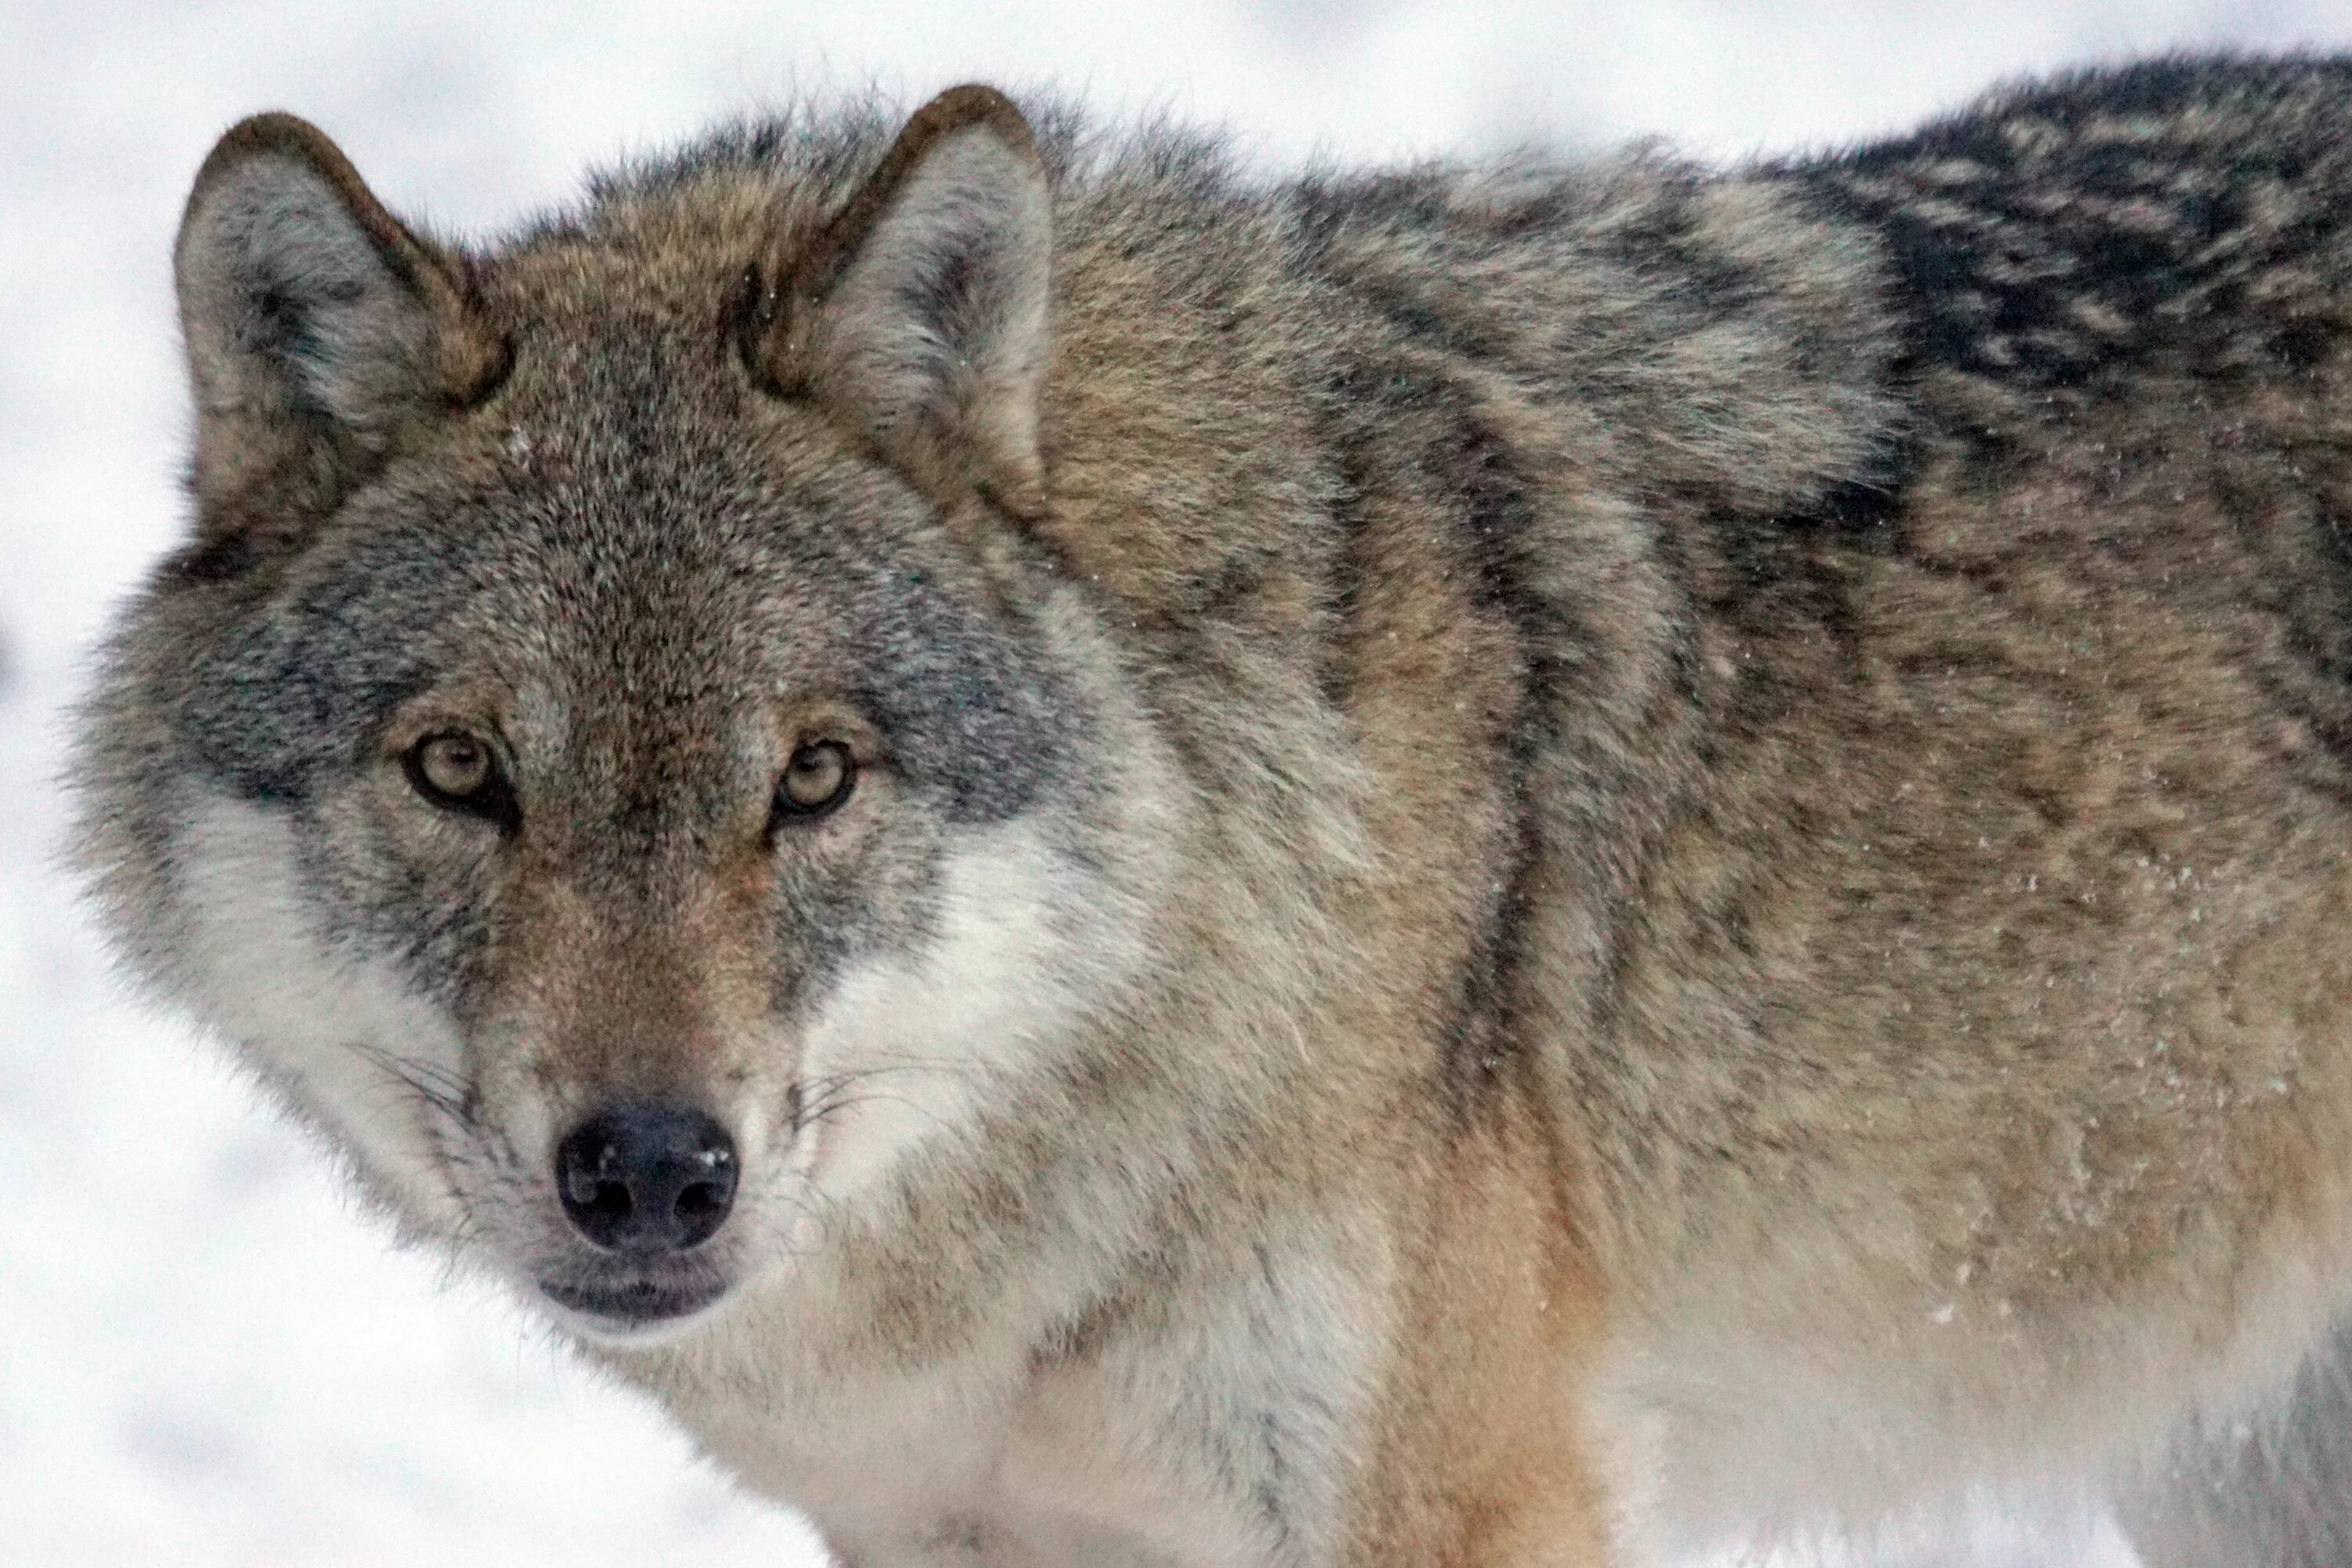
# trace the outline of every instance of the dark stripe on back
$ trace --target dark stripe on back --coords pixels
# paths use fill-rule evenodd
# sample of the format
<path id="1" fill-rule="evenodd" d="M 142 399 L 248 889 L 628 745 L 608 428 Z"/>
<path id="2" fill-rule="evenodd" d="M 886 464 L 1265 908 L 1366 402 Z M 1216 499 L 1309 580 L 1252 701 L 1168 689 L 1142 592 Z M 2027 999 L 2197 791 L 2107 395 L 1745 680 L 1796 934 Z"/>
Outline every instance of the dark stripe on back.
<path id="1" fill-rule="evenodd" d="M 1829 213 L 1862 223 L 1883 237 L 1908 323 L 1911 366 L 1946 365 L 2028 389 L 2068 389 L 2125 373 L 2211 321 L 2231 324 L 2254 305 L 2244 284 L 2265 269 L 2309 254 L 2334 233 L 2326 213 L 2341 193 L 2344 108 L 2352 103 L 2352 64 L 2342 60 L 2242 62 L 2167 60 L 2111 73 L 2084 73 L 1994 100 L 1915 133 L 1822 161 L 1767 170 L 1801 184 Z M 2273 351 L 2282 361 L 2309 363 L 2325 351 L 2313 323 L 2279 321 Z"/>

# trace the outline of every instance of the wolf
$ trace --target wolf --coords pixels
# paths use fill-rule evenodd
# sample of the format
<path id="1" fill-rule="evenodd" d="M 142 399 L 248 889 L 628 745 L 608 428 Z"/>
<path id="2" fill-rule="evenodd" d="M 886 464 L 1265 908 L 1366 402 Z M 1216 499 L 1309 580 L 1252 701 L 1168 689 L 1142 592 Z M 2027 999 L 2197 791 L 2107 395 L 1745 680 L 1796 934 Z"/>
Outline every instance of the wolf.
<path id="1" fill-rule="evenodd" d="M 192 532 L 121 612 L 79 725 L 79 856 L 128 968 L 221 1035 L 407 1234 L 505 1283 L 751 1488 L 801 1508 L 847 1565 L 1643 1566 L 1723 1543 L 1855 1531 L 1979 1486 L 2109 1497 L 2157 1563 L 2344 1561 L 2352 1201 L 2352 61 L 2171 58 L 2008 88 L 1908 137 L 1719 170 L 1655 150 L 1255 175 L 1207 138 L 959 87 L 902 119 L 877 101 L 794 109 L 596 177 L 582 203 L 484 244 L 441 239 L 393 216 L 320 131 L 269 113 L 228 131 L 197 174 L 175 250 L 194 426 Z"/>

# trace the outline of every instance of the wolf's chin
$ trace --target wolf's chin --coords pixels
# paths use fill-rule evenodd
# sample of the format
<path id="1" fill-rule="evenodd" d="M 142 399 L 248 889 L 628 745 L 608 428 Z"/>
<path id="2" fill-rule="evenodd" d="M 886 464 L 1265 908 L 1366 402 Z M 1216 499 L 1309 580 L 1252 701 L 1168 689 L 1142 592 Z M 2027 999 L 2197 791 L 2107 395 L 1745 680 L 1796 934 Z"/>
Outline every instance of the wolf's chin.
<path id="1" fill-rule="evenodd" d="M 605 1349 L 649 1349 L 676 1342 L 711 1319 L 733 1292 L 733 1280 L 719 1279 L 671 1286 L 642 1281 L 610 1290 L 543 1279 L 535 1282 L 537 1296 L 561 1328 Z"/>

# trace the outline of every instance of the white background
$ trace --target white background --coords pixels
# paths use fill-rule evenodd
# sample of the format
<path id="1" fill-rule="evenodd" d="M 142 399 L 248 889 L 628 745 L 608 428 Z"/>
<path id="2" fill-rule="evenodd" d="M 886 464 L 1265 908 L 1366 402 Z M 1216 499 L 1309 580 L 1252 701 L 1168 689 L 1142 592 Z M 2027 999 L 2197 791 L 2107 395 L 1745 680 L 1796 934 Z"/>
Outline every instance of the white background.
<path id="1" fill-rule="evenodd" d="M 2171 47 L 2352 46 L 2352 3 L 2200 5 L 2179 0 L 1987 0 L 1967 5 L 1765 3 L 1223 4 L 629 4 L 65 5 L 0 0 L 0 1561 L 26 1563 L 814 1563 L 814 1547 L 789 1519 L 731 1493 L 635 1401 L 589 1382 L 506 1306 L 388 1246 L 378 1224 L 349 1211 L 327 1159 L 272 1116 L 180 1025 L 141 1013 L 118 994 L 56 861 L 61 711 L 105 611 L 182 525 L 175 484 L 186 420 L 168 290 L 168 246 L 186 183 L 218 131 L 255 109 L 287 107 L 325 126 L 393 206 L 442 228 L 480 235 L 572 194 L 586 163 L 676 142 L 707 121 L 808 91 L 877 82 L 914 100 L 960 79 L 1059 87 L 1109 110 L 1223 122 L 1262 167 L 1479 149 L 1537 137 L 1576 147 L 1655 133 L 1714 158 L 1829 143 L 1899 128 L 2011 74 Z M 2033 1535 L 1997 1508 L 1903 1561 L 2128 1564 L 2129 1553 L 2096 1518 Z"/>

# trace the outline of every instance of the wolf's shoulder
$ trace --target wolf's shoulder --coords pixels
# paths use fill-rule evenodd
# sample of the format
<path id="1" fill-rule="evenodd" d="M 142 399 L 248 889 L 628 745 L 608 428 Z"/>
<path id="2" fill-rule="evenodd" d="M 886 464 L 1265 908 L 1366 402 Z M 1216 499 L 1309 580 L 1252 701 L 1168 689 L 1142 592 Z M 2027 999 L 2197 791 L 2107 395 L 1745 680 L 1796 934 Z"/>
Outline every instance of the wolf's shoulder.
<path id="1" fill-rule="evenodd" d="M 1914 133 L 1770 169 L 1880 235 L 1912 321 L 1915 359 L 2037 388 L 2069 387 L 2134 371 L 2161 352 L 2187 352 L 2196 371 L 2290 369 L 2322 353 L 2334 335 L 2325 320 L 2346 293 L 2347 218 L 2352 212 L 2352 58 L 2166 58 L 2117 68 L 2083 70 L 2002 89 Z"/>

